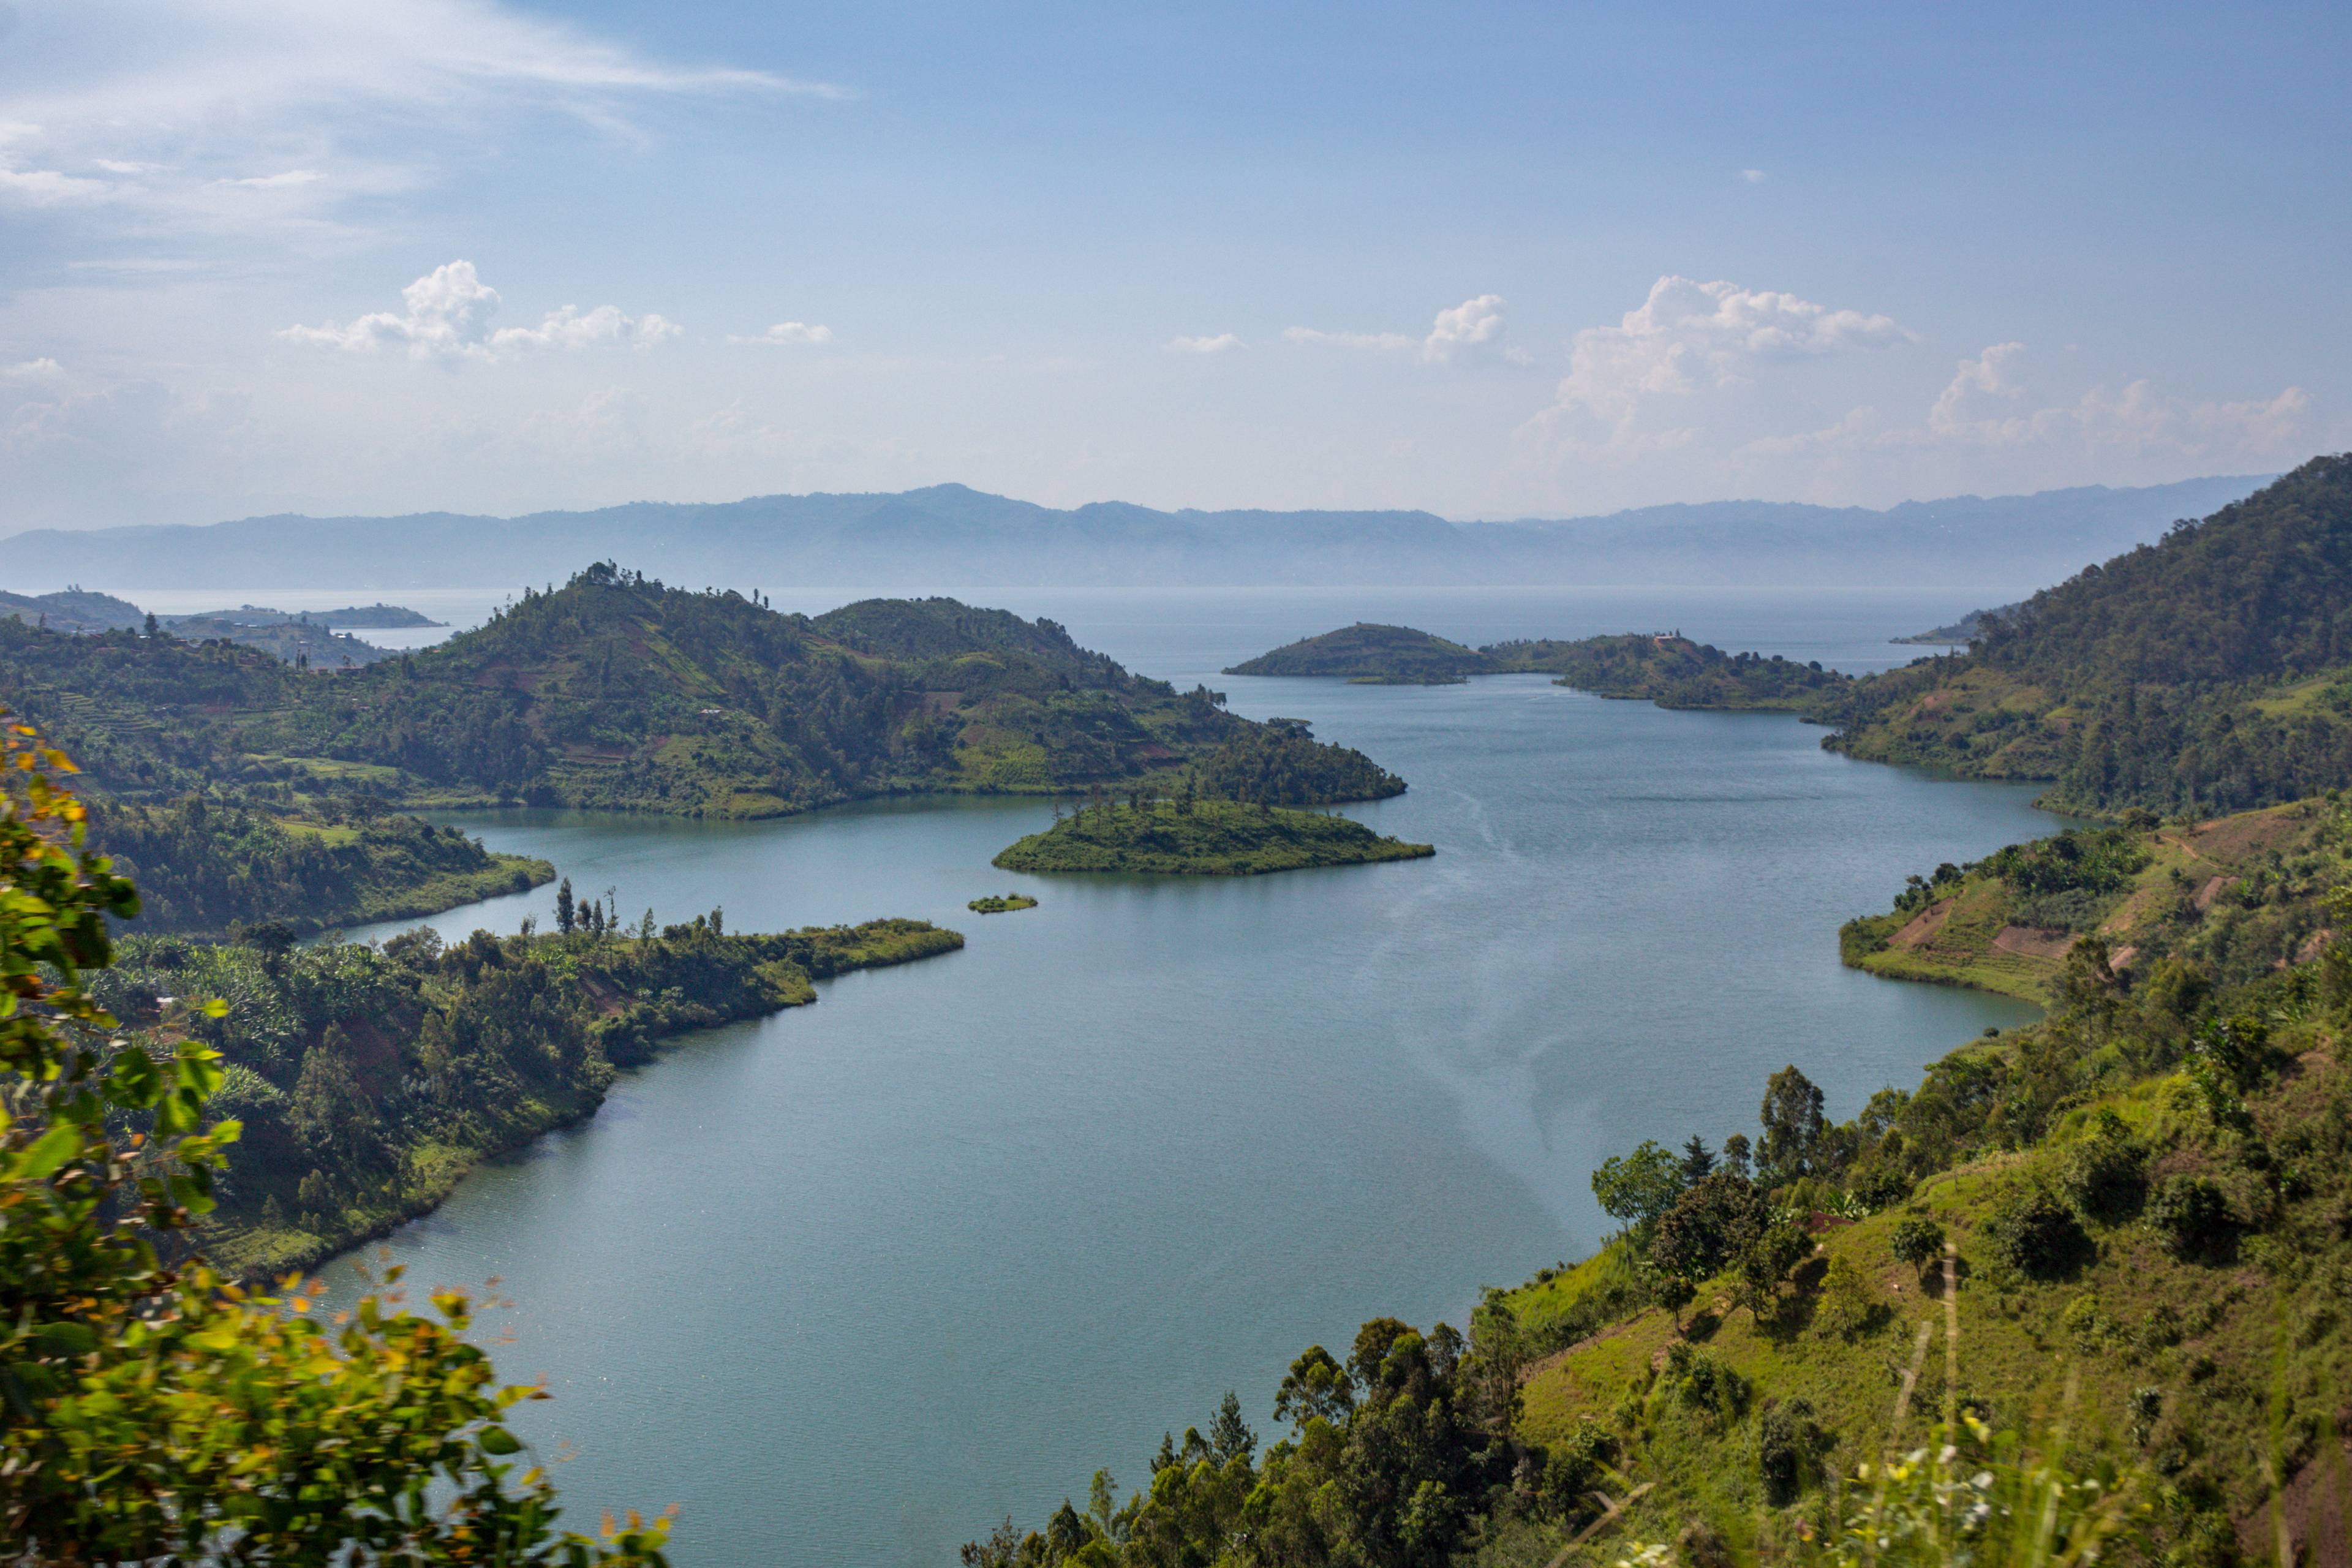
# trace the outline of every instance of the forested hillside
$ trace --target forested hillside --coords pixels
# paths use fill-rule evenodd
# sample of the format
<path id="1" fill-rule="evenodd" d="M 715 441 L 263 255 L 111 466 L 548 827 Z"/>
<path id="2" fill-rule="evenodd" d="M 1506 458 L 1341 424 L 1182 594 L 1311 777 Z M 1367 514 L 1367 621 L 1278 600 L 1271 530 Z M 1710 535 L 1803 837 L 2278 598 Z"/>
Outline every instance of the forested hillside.
<path id="1" fill-rule="evenodd" d="M 556 875 L 546 860 L 490 853 L 458 830 L 375 808 L 365 797 L 326 800 L 315 815 L 284 815 L 192 795 L 170 807 L 110 803 L 92 810 L 89 841 L 141 886 L 142 908 L 136 931 L 149 932 L 225 932 L 246 923 L 273 923 L 299 935 L 331 928 L 426 914 L 542 884 Z"/>
<path id="2" fill-rule="evenodd" d="M 201 1240 L 215 1261 L 253 1274 L 310 1265 L 436 1204 L 475 1162 L 594 1111 L 618 1068 L 646 1061 L 663 1037 L 814 1001 L 812 982 L 851 970 L 901 963 L 960 948 L 961 935 L 920 921 L 889 921 L 772 935 L 730 935 L 716 915 L 656 931 L 598 921 L 593 929 L 498 939 L 484 931 L 447 948 L 425 927 L 383 944 L 290 948 L 282 930 L 226 945 L 151 937 L 125 942 L 95 992 L 144 1048 L 165 1054 L 188 1039 L 221 1052 L 224 1080 L 212 1103 L 244 1130 Z M 217 1018 L 189 998 L 225 1001 Z"/>
<path id="3" fill-rule="evenodd" d="M 1842 727 L 1828 743 L 1861 758 L 1943 765 L 1970 776 L 2053 780 L 2052 804 L 2109 811 L 2138 804 L 2163 814 L 2214 814 L 2293 799 L 2352 782 L 2352 456 L 2317 458 L 2246 499 L 2044 592 L 1990 625 L 1969 651 L 1859 682 L 1821 711 Z"/>
<path id="4" fill-rule="evenodd" d="M 1239 789 L 1264 774 L 1269 747 L 1310 763 L 1278 769 L 1300 800 L 1318 803 L 1391 793 L 1403 785 L 1356 753 L 1270 732 L 1227 712 L 1205 689 L 1184 694 L 1076 646 L 1061 627 L 943 600 L 866 602 L 817 619 L 779 615 L 740 595 L 673 589 L 604 564 L 551 593 L 530 593 L 481 627 L 431 648 L 330 675 L 296 671 L 252 651 L 121 633 L 68 639 L 0 620 L 0 697 L 83 757 L 98 786 L 120 797 L 162 801 L 206 785 L 289 802 L 344 794 L 417 805 L 512 801 L 698 815 L 767 816 L 894 790 L 1052 792 L 1174 775 L 1197 763 L 1204 789 L 1231 775 Z"/>
<path id="5" fill-rule="evenodd" d="M 1310 1346 L 1272 1395 L 1279 1438 L 1262 1446 L 1236 1401 L 1160 1450 L 1124 1502 L 1104 1470 L 1083 1513 L 1071 1504 L 1029 1531 L 1009 1522 L 965 1550 L 976 1566 L 1455 1563 L 1465 1568 L 1723 1568 L 1727 1565 L 2162 1563 L 2173 1568 L 2340 1561 L 2352 1513 L 2346 1441 L 2352 1374 L 2352 944 L 2312 922 L 2352 912 L 2352 805 L 2328 801 L 2158 835 L 2147 820 L 2025 846 L 1918 880 L 1897 914 L 1906 921 L 1987 887 L 2077 925 L 2121 917 L 2169 931 L 2137 962 L 2088 937 L 2053 963 L 2046 1021 L 1970 1043 L 1839 1122 L 1798 1066 L 1770 1075 L 1752 1128 L 1703 1127 L 1624 1151 L 1591 1174 L 1593 1195 L 1622 1229 L 1595 1257 L 1485 1294 L 1467 1336 L 1375 1318 L 1343 1356 Z M 2186 881 L 2170 874 L 2187 855 L 2242 875 Z"/>

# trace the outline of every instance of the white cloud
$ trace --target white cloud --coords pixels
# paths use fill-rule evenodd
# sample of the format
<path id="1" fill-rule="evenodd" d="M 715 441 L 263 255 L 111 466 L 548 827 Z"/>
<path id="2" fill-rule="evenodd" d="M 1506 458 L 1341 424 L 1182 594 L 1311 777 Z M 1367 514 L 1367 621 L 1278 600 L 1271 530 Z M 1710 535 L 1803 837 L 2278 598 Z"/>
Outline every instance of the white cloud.
<path id="1" fill-rule="evenodd" d="M 1617 326 L 1583 329 L 1573 339 L 1570 374 L 1559 384 L 1554 404 L 1538 420 L 1593 420 L 1607 427 L 1607 443 L 1630 448 L 1654 445 L 1662 433 L 1643 425 L 1654 408 L 1750 382 L 1769 366 L 1883 348 L 1910 341 L 1910 335 L 1888 316 L 1847 309 L 1833 310 L 1780 290 L 1749 290 L 1729 281 L 1701 282 L 1670 274 L 1656 280 L 1642 306 L 1626 313 Z"/>
<path id="2" fill-rule="evenodd" d="M 1171 340 L 1165 346 L 1171 352 L 1202 355 L 1217 354 L 1248 346 L 1238 335 L 1229 331 L 1212 335 L 1187 336 L 1180 335 Z"/>
<path id="3" fill-rule="evenodd" d="M 62 368 L 55 358 L 42 357 L 0 367 L 0 380 L 25 382 L 52 380 L 63 375 Z"/>
<path id="4" fill-rule="evenodd" d="M 1990 345 L 1975 358 L 1963 360 L 1930 409 L 1920 438 L 1951 444 L 1999 447 L 2045 445 L 2173 453 L 2198 458 L 2275 453 L 2302 438 L 2309 410 L 2308 395 L 2293 385 L 2266 399 L 2193 402 L 2161 395 L 2147 378 L 2136 379 L 2117 390 L 2095 385 L 2070 403 L 2038 400 L 2031 395 L 2025 344 L 2011 342 Z"/>
<path id="5" fill-rule="evenodd" d="M 429 182 L 436 164 L 478 157 L 499 121 L 549 110 L 632 138 L 631 111 L 646 99 L 792 94 L 836 99 L 855 96 L 840 86 L 729 66 L 668 63 L 500 0 L 368 0 L 363 4 L 319 4 L 314 0 L 110 0 L 107 5 L 50 5 L 37 39 L 13 38 L 15 87 L 0 89 L 0 203 L 45 208 L 110 203 L 145 229 L 158 222 L 249 237 L 255 215 L 233 195 L 239 187 L 303 194 L 268 215 L 275 226 L 315 222 L 348 201 Z"/>
<path id="6" fill-rule="evenodd" d="M 372 352 L 386 346 L 404 346 L 412 359 L 493 359 L 509 352 L 623 344 L 646 348 L 680 334 L 683 329 L 656 313 L 632 318 L 609 304 L 583 312 L 569 304 L 547 314 L 539 327 L 491 329 L 488 321 L 501 301 L 497 291 L 480 280 L 474 264 L 462 259 L 443 265 L 403 289 L 403 310 L 371 313 L 343 325 L 287 327 L 277 335 L 293 342 L 354 352 Z"/>
<path id="7" fill-rule="evenodd" d="M 831 342 L 835 336 L 829 326 L 790 321 L 772 324 L 761 333 L 745 336 L 730 335 L 728 341 L 734 344 L 759 346 L 789 347 L 821 345 Z"/>
<path id="8" fill-rule="evenodd" d="M 1754 168 L 1747 168 L 1740 171 L 1740 179 L 1750 184 L 1761 184 L 1769 177 L 1764 170 Z"/>
<path id="9" fill-rule="evenodd" d="M 1437 313 L 1431 331 L 1421 338 L 1400 332 L 1359 332 L 1329 331 L 1297 326 L 1286 329 L 1283 337 L 1293 343 L 1330 346 L 1382 353 L 1416 353 L 1425 362 L 1443 362 L 1490 353 L 1525 363 L 1525 358 L 1503 347 L 1504 300 L 1500 295 L 1484 294 Z"/>
<path id="10" fill-rule="evenodd" d="M 308 184 L 323 180 L 328 176 L 318 171 L 306 169 L 297 169 L 268 175 L 220 180 L 217 184 L 257 189 L 280 189 Z"/>

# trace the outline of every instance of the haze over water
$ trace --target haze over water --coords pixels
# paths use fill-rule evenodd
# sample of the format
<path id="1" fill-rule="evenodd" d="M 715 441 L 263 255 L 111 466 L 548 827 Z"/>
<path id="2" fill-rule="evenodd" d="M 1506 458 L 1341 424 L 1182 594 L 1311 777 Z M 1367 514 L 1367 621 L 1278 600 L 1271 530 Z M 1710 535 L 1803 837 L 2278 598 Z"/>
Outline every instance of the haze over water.
<path id="1" fill-rule="evenodd" d="M 1948 595 L 1399 594 L 1030 592 L 964 596 L 1054 616 L 1140 672 L 1228 691 L 1236 712 L 1298 716 L 1405 775 L 1411 793 L 1349 814 L 1440 849 L 1435 860 L 1228 881 L 1022 878 L 990 868 L 992 854 L 1051 816 L 1042 800 L 896 801 L 754 825 L 516 811 L 454 816 L 494 847 L 549 856 L 587 893 L 615 886 L 623 916 L 679 920 L 718 903 L 742 931 L 905 914 L 954 925 L 971 939 L 961 954 L 826 984 L 819 1005 L 688 1039 L 621 1083 L 595 1120 L 475 1176 L 441 1212 L 392 1239 L 416 1283 L 503 1281 L 506 1373 L 551 1384 L 520 1425 L 546 1455 L 574 1447 L 559 1477 L 578 1523 L 604 1507 L 682 1505 L 676 1556 L 682 1564 L 940 1564 L 1005 1513 L 1034 1525 L 1103 1462 L 1135 1488 L 1162 1430 L 1203 1423 L 1230 1386 L 1270 1440 L 1273 1384 L 1308 1342 L 1341 1345 L 1368 1316 L 1463 1321 L 1480 1288 L 1588 1251 L 1605 1231 L 1586 1173 L 1642 1138 L 1751 1131 L 1765 1075 L 1792 1059 L 1824 1086 L 1837 1117 L 1972 1034 L 2031 1016 L 2001 999 L 1874 980 L 1837 964 L 1837 923 L 1886 904 L 1905 875 L 2056 829 L 2023 788 L 1941 781 L 1822 752 L 1819 731 L 1780 716 L 1677 714 L 1510 676 L 1431 689 L 1217 677 L 1220 666 L 1354 618 L 1400 621 L 1467 640 L 1656 627 L 1859 669 L 1911 657 L 1884 641 L 1969 608 Z M 444 915 L 446 933 L 551 918 L 550 889 Z M 964 901 L 1017 887 L 1045 900 L 1034 912 L 979 918 Z"/>

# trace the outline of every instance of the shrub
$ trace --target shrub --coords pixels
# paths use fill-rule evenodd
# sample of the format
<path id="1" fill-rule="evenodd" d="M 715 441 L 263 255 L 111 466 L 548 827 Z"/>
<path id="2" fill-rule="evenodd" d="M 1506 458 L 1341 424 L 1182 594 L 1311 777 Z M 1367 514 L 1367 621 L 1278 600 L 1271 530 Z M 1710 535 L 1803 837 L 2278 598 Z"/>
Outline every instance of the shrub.
<path id="1" fill-rule="evenodd" d="M 2037 1185 L 2009 1196 L 1990 1216 L 1985 1227 L 1993 1260 L 2028 1278 L 2045 1279 L 2064 1277 L 2084 1266 L 2095 1250 L 2071 1207 L 2050 1189 Z"/>
<path id="2" fill-rule="evenodd" d="M 1833 1257 L 1828 1265 L 1813 1325 L 1825 1334 L 1851 1340 L 1871 1329 L 1880 1313 L 1880 1304 L 1861 1272 L 1849 1258 L 1842 1255 Z"/>
<path id="3" fill-rule="evenodd" d="M 1898 1222 L 1890 1237 L 1890 1249 L 1896 1259 L 1923 1273 L 1930 1262 L 1941 1257 L 1945 1247 L 1945 1234 L 1942 1226 L 1923 1215 L 1910 1215 Z"/>
<path id="4" fill-rule="evenodd" d="M 2097 1128 L 2067 1153 L 2059 1176 L 2059 1190 L 2083 1218 L 2097 1222 L 2118 1223 L 2137 1214 L 2146 1197 L 2146 1149 L 2111 1110 L 2103 1114 Z"/>
<path id="5" fill-rule="evenodd" d="M 2226 1196 L 2209 1178 L 2181 1174 L 2168 1179 L 2147 1207 L 2147 1220 L 2168 1255 L 2180 1259 L 2215 1259 L 2223 1254 L 2236 1229 Z"/>
<path id="6" fill-rule="evenodd" d="M 1811 1405 L 1801 1397 L 1779 1402 L 1764 1412 L 1759 1426 L 1759 1459 L 1765 1497 L 1774 1506 L 1784 1506 L 1794 1500 L 1802 1489 L 1807 1468 L 1821 1446 L 1822 1438 Z"/>

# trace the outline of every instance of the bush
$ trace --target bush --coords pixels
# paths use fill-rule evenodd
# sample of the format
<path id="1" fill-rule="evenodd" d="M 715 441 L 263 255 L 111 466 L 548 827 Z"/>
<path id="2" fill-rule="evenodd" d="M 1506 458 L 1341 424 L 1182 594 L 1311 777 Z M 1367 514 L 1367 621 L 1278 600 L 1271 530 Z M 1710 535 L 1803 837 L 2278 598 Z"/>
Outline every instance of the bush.
<path id="1" fill-rule="evenodd" d="M 1828 1266 L 1813 1325 L 1825 1334 L 1851 1340 L 1873 1328 L 1881 1312 L 1880 1304 L 1862 1273 L 1850 1259 L 1842 1255 L 1832 1257 Z"/>
<path id="2" fill-rule="evenodd" d="M 1993 1260 L 2028 1278 L 2044 1279 L 2066 1277 L 2088 1262 L 2095 1249 L 2071 1206 L 2047 1187 L 2035 1186 L 2008 1197 L 1992 1214 L 1985 1226 Z"/>
<path id="3" fill-rule="evenodd" d="M 1910 1215 L 1898 1222 L 1890 1237 L 1890 1249 L 1896 1259 L 1923 1273 L 1928 1264 L 1942 1256 L 1946 1240 L 1943 1226 L 1923 1215 Z"/>
<path id="4" fill-rule="evenodd" d="M 2083 1218 L 2102 1223 L 2119 1223 L 2137 1215 L 2146 1198 L 2146 1149 L 2112 1111 L 2104 1113 L 2097 1128 L 2066 1155 L 2058 1182 L 2061 1193 Z"/>
<path id="5" fill-rule="evenodd" d="M 2148 1206 L 2147 1219 L 2168 1256 L 2183 1259 L 2217 1259 L 2224 1254 L 2237 1228 L 2225 1194 L 2208 1178 L 2182 1174 L 2168 1179 Z"/>
<path id="6" fill-rule="evenodd" d="M 1793 1500 L 1803 1489 L 1806 1470 L 1822 1440 L 1811 1405 L 1801 1397 L 1780 1402 L 1763 1413 L 1759 1427 L 1759 1459 L 1763 1487 L 1768 1501 L 1778 1508 Z"/>

